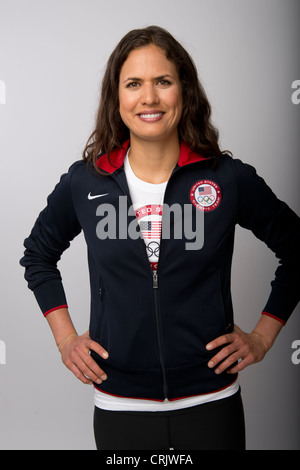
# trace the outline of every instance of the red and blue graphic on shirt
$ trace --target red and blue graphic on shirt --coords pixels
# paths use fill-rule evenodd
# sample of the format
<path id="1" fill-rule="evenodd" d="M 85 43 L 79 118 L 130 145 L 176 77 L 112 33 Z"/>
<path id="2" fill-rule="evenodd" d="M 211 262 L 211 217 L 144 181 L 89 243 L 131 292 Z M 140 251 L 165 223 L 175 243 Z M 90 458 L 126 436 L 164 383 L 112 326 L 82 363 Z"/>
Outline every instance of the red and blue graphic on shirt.
<path id="1" fill-rule="evenodd" d="M 161 236 L 162 214 L 163 205 L 155 204 L 153 205 L 146 205 L 134 210 L 139 223 L 141 232 L 144 240 L 149 261 L 151 266 L 153 270 L 156 270 L 159 257 L 160 243 Z"/>

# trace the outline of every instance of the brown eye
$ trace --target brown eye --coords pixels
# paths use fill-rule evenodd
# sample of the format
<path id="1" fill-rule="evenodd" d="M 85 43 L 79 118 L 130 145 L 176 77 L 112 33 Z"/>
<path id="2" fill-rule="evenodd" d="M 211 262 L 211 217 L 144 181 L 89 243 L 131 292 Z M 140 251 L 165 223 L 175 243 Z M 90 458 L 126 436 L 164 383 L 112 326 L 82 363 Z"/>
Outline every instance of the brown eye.
<path id="1" fill-rule="evenodd" d="M 165 80 L 160 80 L 158 83 L 158 85 L 166 87 L 167 86 L 171 85 L 171 82 L 167 80 L 163 79 Z"/>
<path id="2" fill-rule="evenodd" d="M 127 86 L 127 88 L 137 88 L 139 85 L 139 83 L 137 82 L 130 82 Z"/>

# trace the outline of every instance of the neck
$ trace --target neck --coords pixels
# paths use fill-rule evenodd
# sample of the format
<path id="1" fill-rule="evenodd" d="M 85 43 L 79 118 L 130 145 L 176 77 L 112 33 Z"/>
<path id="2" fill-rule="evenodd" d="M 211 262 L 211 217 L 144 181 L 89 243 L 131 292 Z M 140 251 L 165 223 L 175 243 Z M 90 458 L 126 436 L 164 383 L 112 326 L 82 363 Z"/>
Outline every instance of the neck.
<path id="1" fill-rule="evenodd" d="M 180 150 L 180 144 L 177 134 L 176 137 L 165 142 L 142 141 L 131 137 L 131 144 L 129 157 L 131 168 L 138 178 L 150 183 L 157 184 L 164 182 L 168 180 L 179 158 Z"/>

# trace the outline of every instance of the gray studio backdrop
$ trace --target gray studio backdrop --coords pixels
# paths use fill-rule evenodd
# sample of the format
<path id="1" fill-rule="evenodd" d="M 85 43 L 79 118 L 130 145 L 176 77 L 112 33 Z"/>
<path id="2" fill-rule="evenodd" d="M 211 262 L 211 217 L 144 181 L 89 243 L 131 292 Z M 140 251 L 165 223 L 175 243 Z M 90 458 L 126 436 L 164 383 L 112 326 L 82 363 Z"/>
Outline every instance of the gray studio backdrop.
<path id="1" fill-rule="evenodd" d="M 220 130 L 222 147 L 231 150 L 236 157 L 255 166 L 277 194 L 299 214 L 299 140 L 300 95 L 297 91 L 297 82 L 300 78 L 298 23 L 299 0 L 220 0 L 154 0 L 150 2 L 89 0 L 0 0 L 0 56 L 1 254 L 0 369 L 0 449 L 95 449 L 92 428 L 92 387 L 82 385 L 62 364 L 49 328 L 23 278 L 23 270 L 18 264 L 23 252 L 23 242 L 58 179 L 81 154 L 85 141 L 92 130 L 99 93 L 99 86 L 108 56 L 119 40 L 128 30 L 153 24 L 165 27 L 180 40 L 193 56 L 213 107 L 213 120 Z M 299 354 L 291 346 L 299 344 L 300 336 L 299 308 L 298 307 L 272 349 L 262 363 L 250 367 L 240 374 L 247 424 L 247 449 L 300 449 L 299 411 Z M 258 319 L 267 298 L 277 261 L 272 253 L 250 233 L 238 227 L 233 268 L 232 288 L 236 322 L 243 329 L 250 331 Z M 89 292 L 85 245 L 81 234 L 63 256 L 60 266 L 72 316 L 79 332 L 87 331 L 89 315 Z"/>

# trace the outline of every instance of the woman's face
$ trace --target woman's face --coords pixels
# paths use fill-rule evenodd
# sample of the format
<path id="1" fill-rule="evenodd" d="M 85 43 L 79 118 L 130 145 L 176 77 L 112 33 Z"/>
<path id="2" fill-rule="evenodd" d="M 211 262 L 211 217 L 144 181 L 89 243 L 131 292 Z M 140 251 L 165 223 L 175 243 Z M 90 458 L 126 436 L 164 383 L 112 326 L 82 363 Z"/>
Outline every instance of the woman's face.
<path id="1" fill-rule="evenodd" d="M 181 86 L 175 65 L 171 62 L 167 60 L 163 50 L 154 45 L 149 45 L 132 51 L 124 63 L 120 73 L 119 90 L 120 115 L 123 121 L 130 131 L 131 140 L 135 138 L 144 140 L 161 141 L 178 135 L 177 129 L 182 113 L 182 93 Z"/>

